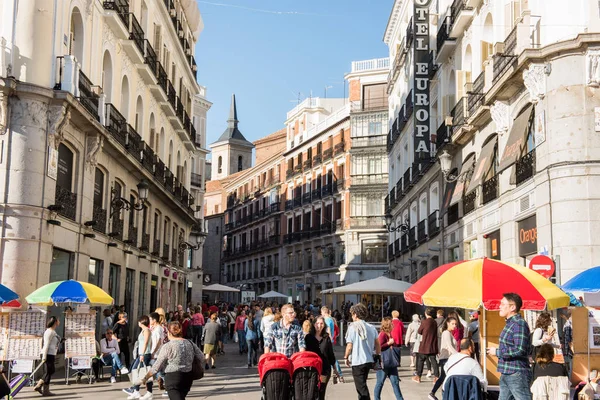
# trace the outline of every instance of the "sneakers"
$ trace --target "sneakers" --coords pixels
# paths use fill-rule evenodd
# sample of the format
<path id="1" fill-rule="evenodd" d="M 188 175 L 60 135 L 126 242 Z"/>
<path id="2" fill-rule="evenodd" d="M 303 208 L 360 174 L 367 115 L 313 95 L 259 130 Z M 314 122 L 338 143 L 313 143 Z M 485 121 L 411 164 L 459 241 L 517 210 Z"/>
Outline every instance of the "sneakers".
<path id="1" fill-rule="evenodd" d="M 169 395 L 168 392 L 163 392 L 162 395 L 162 397 L 167 397 L 168 399 Z"/>
<path id="2" fill-rule="evenodd" d="M 138 399 L 142 400 L 146 400 L 153 399 L 153 393 L 149 392 L 146 392 L 146 393 Z"/>
<path id="3" fill-rule="evenodd" d="M 131 395 L 135 393 L 136 392 L 135 389 L 131 388 L 125 388 L 127 389 L 122 389 L 123 392 L 129 395 Z M 139 396 L 139 391 L 138 394 Z"/>
<path id="4" fill-rule="evenodd" d="M 428 400 L 438 400 L 438 398 L 433 394 L 435 393 L 429 393 L 428 398 Z"/>
<path id="5" fill-rule="evenodd" d="M 116 383 L 116 378 L 113 376 L 111 376 L 110 381 L 111 385 L 112 384 Z"/>
<path id="6" fill-rule="evenodd" d="M 428 371 L 427 376 L 426 374 L 427 378 L 431 378 L 432 376 L 432 375 L 431 371 Z"/>
<path id="7" fill-rule="evenodd" d="M 127 400 L 133 400 L 140 399 L 141 397 L 141 395 L 139 391 L 135 391 L 132 389 L 128 389 L 133 391 L 132 392 L 127 398 Z M 123 391 L 126 391 L 126 389 L 123 389 Z"/>
<path id="8" fill-rule="evenodd" d="M 411 363 L 410 366 L 410 368 L 415 368 L 415 364 L 413 363 Z"/>
<path id="9" fill-rule="evenodd" d="M 129 373 L 129 371 L 126 367 L 122 367 L 120 370 L 121 374 L 124 375 L 125 375 Z"/>
<path id="10" fill-rule="evenodd" d="M 412 377 L 412 381 L 416 382 L 417 383 L 421 383 L 421 380 L 419 376 L 416 375 Z"/>
<path id="11" fill-rule="evenodd" d="M 211 369 L 210 368 L 208 362 L 205 366 L 205 370 Z"/>

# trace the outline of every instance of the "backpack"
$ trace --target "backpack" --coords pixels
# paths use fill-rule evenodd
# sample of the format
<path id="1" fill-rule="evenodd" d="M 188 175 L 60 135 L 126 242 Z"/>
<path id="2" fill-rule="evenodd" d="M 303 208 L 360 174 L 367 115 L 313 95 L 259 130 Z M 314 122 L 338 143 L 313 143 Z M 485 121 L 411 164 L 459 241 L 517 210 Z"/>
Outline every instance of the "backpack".
<path id="1" fill-rule="evenodd" d="M 536 356 L 537 356 L 537 352 L 539 348 L 537 346 L 533 346 L 533 337 L 535 330 L 534 331 L 530 333 L 529 339 L 530 339 L 529 343 L 528 354 L 527 353 L 528 358 L 529 358 L 535 362 Z"/>
<path id="2" fill-rule="evenodd" d="M 219 318 L 220 322 L 220 326 L 223 328 L 227 328 L 228 324 L 228 317 L 226 316 L 220 316 Z"/>

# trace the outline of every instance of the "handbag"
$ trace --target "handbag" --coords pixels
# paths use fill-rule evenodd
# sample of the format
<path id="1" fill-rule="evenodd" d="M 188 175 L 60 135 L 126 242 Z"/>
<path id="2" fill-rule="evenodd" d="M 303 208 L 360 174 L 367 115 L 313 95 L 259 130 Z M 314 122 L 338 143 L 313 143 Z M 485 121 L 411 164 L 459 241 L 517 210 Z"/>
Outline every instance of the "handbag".
<path id="1" fill-rule="evenodd" d="M 194 356 L 192 364 L 192 379 L 194 380 L 198 380 L 203 378 L 204 374 L 204 364 L 203 366 L 204 361 L 203 359 L 195 356 L 195 348 L 198 348 L 197 347 L 194 343 L 189 340 L 188 340 L 192 346 L 193 347 L 192 351 L 194 352 Z"/>
<path id="2" fill-rule="evenodd" d="M 136 384 L 142 380 L 148 373 L 151 369 L 151 367 L 150 366 L 146 366 L 144 362 L 142 361 L 141 361 L 136 368 L 131 371 L 130 372 L 129 376 L 132 383 L 132 384 Z"/>
<path id="3" fill-rule="evenodd" d="M 399 350 L 398 353 L 392 345 L 385 350 L 381 352 L 381 356 L 383 368 L 396 368 L 400 365 Z"/>
<path id="4" fill-rule="evenodd" d="M 0 373 L 0 398 L 7 396 L 12 393 L 9 385 L 3 373 Z"/>

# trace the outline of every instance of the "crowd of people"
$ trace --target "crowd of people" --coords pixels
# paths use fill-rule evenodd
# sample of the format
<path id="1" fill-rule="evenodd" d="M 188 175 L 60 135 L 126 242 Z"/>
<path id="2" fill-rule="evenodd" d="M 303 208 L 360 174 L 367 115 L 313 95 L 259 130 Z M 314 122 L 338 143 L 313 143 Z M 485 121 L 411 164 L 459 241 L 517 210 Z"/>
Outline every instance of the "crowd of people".
<path id="1" fill-rule="evenodd" d="M 192 363 L 201 362 L 204 370 L 217 368 L 217 356 L 225 353 L 225 343 L 238 342 L 237 349 L 249 368 L 257 366 L 260 353 L 278 352 L 290 357 L 297 352 L 310 351 L 320 356 L 323 365 L 319 399 L 324 399 L 329 381 L 333 378 L 333 384 L 344 381 L 342 370 L 334 352 L 334 345 L 339 339 L 342 324 L 346 325 L 344 364 L 351 369 L 358 400 L 370 399 L 367 378 L 371 370 L 375 370 L 376 380 L 373 397 L 379 400 L 386 380 L 391 384 L 396 400 L 403 400 L 398 373 L 403 345 L 409 349 L 414 383 L 421 383 L 425 372 L 433 385 L 428 399 L 435 400 L 450 378 L 459 375 L 470 375 L 484 391 L 487 384 L 480 364 L 482 351 L 498 358 L 497 370 L 500 374 L 500 399 L 534 399 L 536 394 L 535 380 L 546 377 L 570 376 L 572 355 L 572 326 L 569 312 L 562 313 L 564 332 L 559 338 L 549 313 L 541 313 L 532 332 L 520 314 L 522 302 L 518 294 L 506 293 L 500 303 L 500 316 L 506 319 L 506 325 L 500 335 L 499 346 L 481 349 L 478 311 L 467 313 L 469 321 L 464 320 L 459 310 L 450 311 L 426 309 L 423 316 L 414 314 L 405 332 L 399 311 L 390 311 L 387 302 L 383 311 L 390 314 L 382 319 L 379 332 L 368 320 L 373 318 L 368 304 L 344 302 L 339 311 L 318 304 L 280 304 L 272 302 L 253 302 L 249 304 L 218 303 L 211 305 L 177 306 L 177 310 L 167 313 L 161 308 L 137 318 L 137 337 L 131 350 L 130 321 L 124 307 L 104 310 L 100 326 L 101 340 L 96 343 L 97 355 L 92 362 L 92 372 L 96 380 L 101 366 L 111 366 L 111 382 L 116 382 L 117 373 L 124 375 L 141 368 L 146 374 L 124 391 L 130 399 L 153 399 L 154 382 L 171 399 L 184 399 L 192 385 Z M 44 336 L 42 358 L 45 365 L 44 374 L 34 389 L 45 396 L 53 395 L 49 389 L 57 352 L 62 340 L 56 331 L 61 321 L 51 316 Z M 555 363 L 557 352 L 563 355 L 564 363 Z M 79 372 L 75 380 L 80 381 L 83 373 Z"/>

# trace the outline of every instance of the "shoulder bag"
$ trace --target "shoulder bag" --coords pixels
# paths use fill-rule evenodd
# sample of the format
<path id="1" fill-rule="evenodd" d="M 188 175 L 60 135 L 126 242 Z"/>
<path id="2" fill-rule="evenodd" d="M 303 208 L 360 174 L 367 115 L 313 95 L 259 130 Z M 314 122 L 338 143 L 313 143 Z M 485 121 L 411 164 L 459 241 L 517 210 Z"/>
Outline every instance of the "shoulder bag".
<path id="1" fill-rule="evenodd" d="M 381 352 L 381 356 L 383 367 L 384 368 L 396 368 L 400 365 L 399 352 L 396 352 L 393 346 L 389 346 L 387 349 Z"/>
<path id="2" fill-rule="evenodd" d="M 189 342 L 192 346 L 192 351 L 194 355 L 193 357 L 192 368 L 192 379 L 194 380 L 198 380 L 203 378 L 204 374 L 204 369 L 203 360 L 195 355 L 196 353 L 195 349 L 198 347 L 190 340 L 188 340 Z"/>

